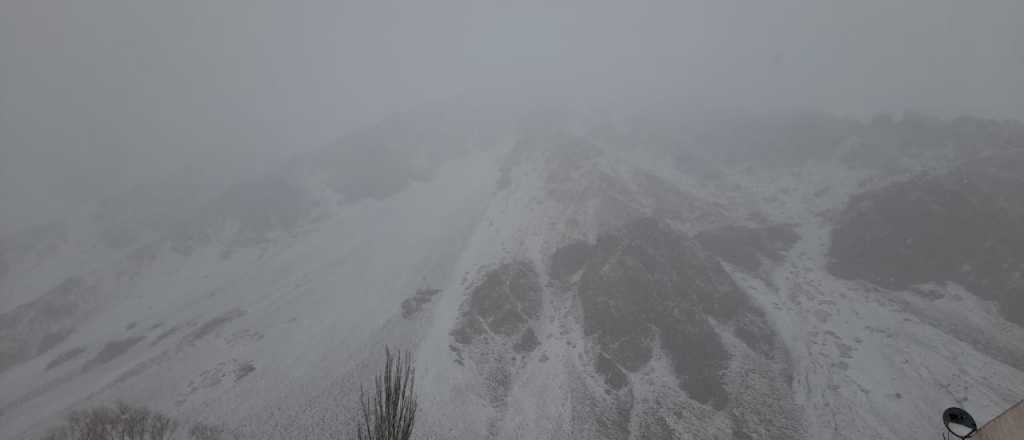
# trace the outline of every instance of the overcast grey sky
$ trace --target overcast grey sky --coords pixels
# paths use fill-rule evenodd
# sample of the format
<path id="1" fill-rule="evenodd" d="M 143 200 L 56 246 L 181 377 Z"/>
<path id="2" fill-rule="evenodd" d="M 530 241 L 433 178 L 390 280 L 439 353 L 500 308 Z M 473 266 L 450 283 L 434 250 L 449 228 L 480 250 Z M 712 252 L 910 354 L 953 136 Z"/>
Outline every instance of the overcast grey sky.
<path id="1" fill-rule="evenodd" d="M 0 224 L 0 232 L 52 212 L 86 194 L 189 166 L 229 170 L 245 169 L 293 152 L 321 146 L 355 126 L 396 111 L 479 88 L 493 89 L 526 82 L 552 87 L 585 82 L 594 90 L 665 90 L 750 109 L 813 108 L 853 115 L 912 108 L 947 116 L 961 113 L 1024 120 L 1024 1 L 1018 0 L 763 0 L 641 1 L 299 0 L 0 0 Z"/>

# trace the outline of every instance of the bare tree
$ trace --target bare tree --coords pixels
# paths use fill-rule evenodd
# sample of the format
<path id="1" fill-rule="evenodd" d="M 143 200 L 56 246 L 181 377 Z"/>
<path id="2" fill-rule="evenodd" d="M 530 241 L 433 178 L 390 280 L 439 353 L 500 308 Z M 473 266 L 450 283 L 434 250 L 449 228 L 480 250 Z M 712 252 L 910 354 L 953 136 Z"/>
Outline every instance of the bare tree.
<path id="1" fill-rule="evenodd" d="M 117 417 L 116 412 L 110 408 L 104 406 L 89 409 L 79 410 L 74 412 L 68 416 L 67 423 L 67 430 L 70 439 L 79 440 L 109 440 L 115 438 Z"/>
<path id="2" fill-rule="evenodd" d="M 178 426 L 174 420 L 163 414 L 157 413 L 153 413 L 148 422 L 148 428 L 150 440 L 169 440 L 173 438 Z"/>
<path id="3" fill-rule="evenodd" d="M 147 434 L 149 422 L 152 412 L 145 408 L 132 406 L 122 402 L 118 402 L 115 407 L 116 415 L 115 424 L 112 429 L 117 433 L 120 440 L 145 440 Z"/>
<path id="4" fill-rule="evenodd" d="M 417 410 L 417 403 L 414 391 L 415 373 L 410 353 L 397 353 L 393 356 L 389 348 L 384 348 L 386 356 L 384 370 L 375 377 L 374 394 L 368 397 L 361 387 L 360 399 L 362 414 L 362 420 L 357 430 L 357 440 L 407 440 L 411 438 Z"/>
<path id="5" fill-rule="evenodd" d="M 193 440 L 219 440 L 223 438 L 224 434 L 224 430 L 220 427 L 202 423 L 198 423 L 190 427 L 189 434 Z"/>
<path id="6" fill-rule="evenodd" d="M 75 411 L 68 415 L 64 423 L 48 432 L 42 439 L 49 440 L 172 440 L 177 430 L 177 423 L 168 416 L 145 408 L 118 402 L 114 407 L 100 406 Z"/>

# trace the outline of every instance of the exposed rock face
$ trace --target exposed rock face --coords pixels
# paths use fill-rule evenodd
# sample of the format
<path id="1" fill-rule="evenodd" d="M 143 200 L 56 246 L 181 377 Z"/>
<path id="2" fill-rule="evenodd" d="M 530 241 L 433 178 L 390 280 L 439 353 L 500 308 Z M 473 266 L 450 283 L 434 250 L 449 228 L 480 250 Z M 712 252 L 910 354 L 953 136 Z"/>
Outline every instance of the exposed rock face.
<path id="1" fill-rule="evenodd" d="M 790 380 L 781 372 L 788 361 L 766 316 L 738 286 L 716 257 L 702 248 L 701 244 L 661 220 L 646 216 L 598 237 L 595 243 L 580 241 L 567 243 L 550 256 L 548 272 L 557 287 L 575 293 L 585 344 L 583 369 L 596 376 L 599 386 L 587 385 L 574 388 L 574 399 L 588 403 L 572 410 L 591 438 L 619 439 L 642 438 L 677 438 L 682 432 L 757 438 L 800 438 L 798 415 L 790 396 Z M 772 245 L 744 247 L 734 250 L 741 255 L 762 258 L 776 257 L 771 251 L 783 252 L 769 232 L 756 231 Z M 725 425 L 703 431 L 691 431 L 695 422 L 713 414 L 726 420 Z M 747 381 L 759 384 L 757 390 L 744 387 Z M 776 231 L 780 237 L 790 237 L 780 231 Z M 764 403 L 775 402 L 768 410 Z"/>
<path id="2" fill-rule="evenodd" d="M 981 297 L 996 301 L 1007 319 L 1024 325 L 1024 185 L 1024 153 L 993 156 L 969 162 L 944 175 L 918 177 L 861 194 L 851 199 L 832 233 L 829 271 L 842 278 L 865 280 L 889 289 L 905 289 L 916 284 L 951 281 L 960 284 Z"/>
<path id="3" fill-rule="evenodd" d="M 654 217 L 670 220 L 691 230 L 695 230 L 726 222 L 737 208 L 724 201 L 681 186 L 662 175 L 633 167 L 623 162 L 605 147 L 585 136 L 562 133 L 545 143 L 531 144 L 526 140 L 510 153 L 503 165 L 499 188 L 506 187 L 514 169 L 519 166 L 519 178 L 528 177 L 532 170 L 520 168 L 523 162 L 543 160 L 542 172 L 545 202 L 562 207 L 563 211 L 573 213 L 577 221 L 588 226 L 581 231 L 574 227 L 574 237 L 587 236 L 619 228 L 625 224 L 643 217 Z"/>
<path id="4" fill-rule="evenodd" d="M 543 302 L 542 291 L 537 272 L 529 262 L 517 261 L 501 265 L 485 274 L 480 282 L 469 293 L 462 305 L 459 319 L 451 334 L 456 344 L 451 347 L 461 361 L 464 353 L 484 374 L 484 394 L 491 404 L 498 407 L 503 406 L 516 371 L 521 364 L 521 359 L 535 350 L 541 344 L 535 332 L 533 323 L 540 316 Z"/>
<path id="5" fill-rule="evenodd" d="M 594 360 L 596 368 L 612 388 L 622 388 L 626 383 L 624 371 L 635 372 L 648 364 L 656 350 L 661 350 L 668 358 L 681 386 L 692 399 L 717 409 L 725 408 L 730 399 L 722 378 L 730 357 L 711 321 L 736 327 L 736 334 L 753 348 L 762 346 L 766 340 L 770 346 L 773 337 L 760 311 L 754 307 L 717 261 L 702 252 L 699 245 L 654 219 L 647 218 L 632 222 L 618 232 L 602 236 L 591 249 L 584 251 L 584 245 L 574 244 L 562 249 L 554 259 L 552 272 L 564 276 L 576 268 L 581 271 L 577 289 L 582 310 L 584 331 L 600 354 Z M 590 257 L 581 265 L 582 254 Z"/>
<path id="6" fill-rule="evenodd" d="M 479 337 L 490 335 L 513 337 L 525 331 L 530 320 L 539 317 L 542 302 L 540 286 L 536 272 L 530 264 L 525 262 L 515 262 L 502 265 L 486 274 L 481 282 L 469 294 L 464 304 L 460 321 L 451 334 L 459 344 L 469 344 Z"/>
<path id="7" fill-rule="evenodd" d="M 338 145 L 193 201 L 180 213 L 177 193 L 134 205 L 145 193 L 106 206 L 99 218 L 0 242 L 0 289 L 6 313 L 0 313 L 0 438 L 28 438 L 61 410 L 99 400 L 141 400 L 188 415 L 223 420 L 249 438 L 318 438 L 347 436 L 358 408 L 359 388 L 378 372 L 380 347 L 400 347 L 416 353 L 423 410 L 417 436 L 456 439 L 716 439 L 912 438 L 930 428 L 934 402 L 952 397 L 980 408 L 997 408 L 1024 392 L 1024 330 L 992 317 L 989 305 L 934 280 L 953 280 L 1009 309 L 1020 296 L 1020 226 L 1024 221 L 1024 164 L 1009 151 L 1024 145 L 1023 126 L 962 119 L 949 124 L 907 117 L 866 122 L 812 117 L 683 127 L 673 113 L 654 132 L 625 120 L 599 124 L 568 122 L 546 113 L 511 131 L 512 118 L 491 114 L 500 130 L 484 127 L 471 118 L 418 115 L 347 136 Z M 856 197 L 845 213 L 839 205 L 864 179 L 894 179 L 927 169 L 937 173 Z M 830 270 L 841 276 L 916 290 L 920 295 L 884 291 L 866 282 L 845 282 L 827 274 L 821 256 L 828 248 L 826 219 L 837 219 Z M 446 292 L 416 288 L 429 278 Z M 950 309 L 969 317 L 946 324 Z M 237 248 L 239 258 L 217 258 Z"/>
<path id="8" fill-rule="evenodd" d="M 414 296 L 403 301 L 401 306 L 403 318 L 410 319 L 419 313 L 426 305 L 430 303 L 437 294 L 441 291 L 437 289 L 424 288 L 426 289 L 418 289 Z"/>
<path id="9" fill-rule="evenodd" d="M 594 251 L 594 246 L 590 243 L 582 241 L 577 241 L 561 247 L 555 251 L 551 258 L 549 271 L 549 275 L 554 279 L 564 279 L 579 272 L 592 256 Z"/>

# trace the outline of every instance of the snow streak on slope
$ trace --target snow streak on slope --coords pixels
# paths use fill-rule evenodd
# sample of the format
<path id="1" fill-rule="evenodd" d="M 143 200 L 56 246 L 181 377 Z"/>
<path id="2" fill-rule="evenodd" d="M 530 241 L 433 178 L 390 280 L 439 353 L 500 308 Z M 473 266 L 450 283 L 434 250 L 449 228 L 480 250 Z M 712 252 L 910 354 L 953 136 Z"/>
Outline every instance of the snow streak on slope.
<path id="1" fill-rule="evenodd" d="M 730 122 L 691 135 L 676 127 L 630 121 L 493 113 L 476 107 L 452 114 L 408 115 L 347 138 L 343 147 L 326 149 L 223 191 L 172 222 L 155 222 L 143 215 L 133 240 L 111 240 L 109 225 L 132 221 L 85 215 L 22 241 L 0 241 L 0 438 L 32 437 L 68 409 L 115 398 L 143 403 L 179 417 L 224 423 L 248 439 L 342 437 L 350 434 L 359 390 L 377 368 L 385 345 L 415 352 L 422 411 L 416 436 L 453 439 L 844 438 L 936 438 L 938 410 L 957 403 L 984 420 L 1024 395 L 1024 331 L 1006 316 L 1000 292 L 976 291 L 940 278 L 905 286 L 836 277 L 829 259 L 836 224 L 854 218 L 843 209 L 856 194 L 888 191 L 921 172 L 946 173 L 971 157 L 953 144 L 931 149 L 931 141 L 1003 127 L 960 121 L 916 139 L 898 123 L 865 124 L 818 117 L 795 121 Z M 1003 149 L 1015 139 L 1009 132 L 963 140 L 969 145 L 999 141 Z M 991 189 L 979 184 L 964 197 Z M 977 201 L 1006 199 L 979 195 Z"/>
<path id="2" fill-rule="evenodd" d="M 953 405 L 970 408 L 979 420 L 987 420 L 1024 395 L 1024 372 L 1019 361 L 1006 363 L 1006 358 L 1017 359 L 1024 353 L 1024 330 L 1007 322 L 994 308 L 954 285 L 932 285 L 909 291 L 890 291 L 862 282 L 837 279 L 826 271 L 829 234 L 836 207 L 859 188 L 858 179 L 870 176 L 826 163 L 811 163 L 794 173 L 804 180 L 794 185 L 772 204 L 781 208 L 768 210 L 782 220 L 798 224 L 799 240 L 786 261 L 765 280 L 736 273 L 737 278 L 759 297 L 781 329 L 797 364 L 794 389 L 805 410 L 810 438 L 938 438 L 943 428 L 934 422 L 938 410 Z M 998 354 L 984 349 L 985 345 L 998 345 L 1004 352 Z M 828 188 L 818 194 L 810 193 L 813 188 Z"/>
<path id="3" fill-rule="evenodd" d="M 134 274 L 130 291 L 113 292 L 117 300 L 109 302 L 50 353 L 65 353 L 83 346 L 83 353 L 44 372 L 51 356 L 39 356 L 0 377 L 4 392 L 5 437 L 43 421 L 35 418 L 84 399 L 92 400 L 115 396 L 142 401 L 176 413 L 225 421 L 273 405 L 302 385 L 321 383 L 333 378 L 376 326 L 398 309 L 400 302 L 425 284 L 445 282 L 464 235 L 476 221 L 494 178 L 491 153 L 479 153 L 442 165 L 432 181 L 415 183 L 388 200 L 367 200 L 335 207 L 328 205 L 329 192 L 320 193 L 322 211 L 303 226 L 277 232 L 259 245 L 238 248 L 217 238 L 234 234 L 215 233 L 212 243 L 189 247 L 187 255 L 175 250 L 176 241 L 158 242 L 145 257 L 146 264 Z M 102 354 L 107 344 L 129 338 L 141 338 L 130 345 L 118 345 L 90 367 L 88 360 Z M 255 367 L 234 387 L 231 375 Z M 129 258 L 118 265 L 133 268 L 138 263 Z"/>

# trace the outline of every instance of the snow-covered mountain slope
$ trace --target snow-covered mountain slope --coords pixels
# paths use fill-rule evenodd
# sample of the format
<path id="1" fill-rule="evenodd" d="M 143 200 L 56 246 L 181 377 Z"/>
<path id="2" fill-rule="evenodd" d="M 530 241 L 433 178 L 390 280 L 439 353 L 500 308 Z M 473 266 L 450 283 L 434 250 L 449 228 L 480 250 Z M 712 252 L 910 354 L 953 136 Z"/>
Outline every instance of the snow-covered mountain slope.
<path id="1" fill-rule="evenodd" d="M 1019 124 L 963 119 L 947 122 L 912 116 L 863 123 L 819 116 L 714 119 L 697 125 L 657 118 L 556 117 L 468 106 L 453 112 L 404 115 L 210 196 L 166 222 L 160 204 L 140 205 L 139 215 L 83 215 L 0 244 L 0 438 L 32 438 L 68 409 L 114 399 L 139 402 L 183 418 L 223 423 L 247 438 L 332 438 L 350 434 L 360 385 L 371 377 L 386 345 L 414 351 L 422 413 L 416 435 L 425 438 L 607 438 L 937 438 L 940 410 L 959 403 L 983 421 L 1024 396 L 1024 328 L 1020 326 L 1021 219 L 1024 132 Z"/>

